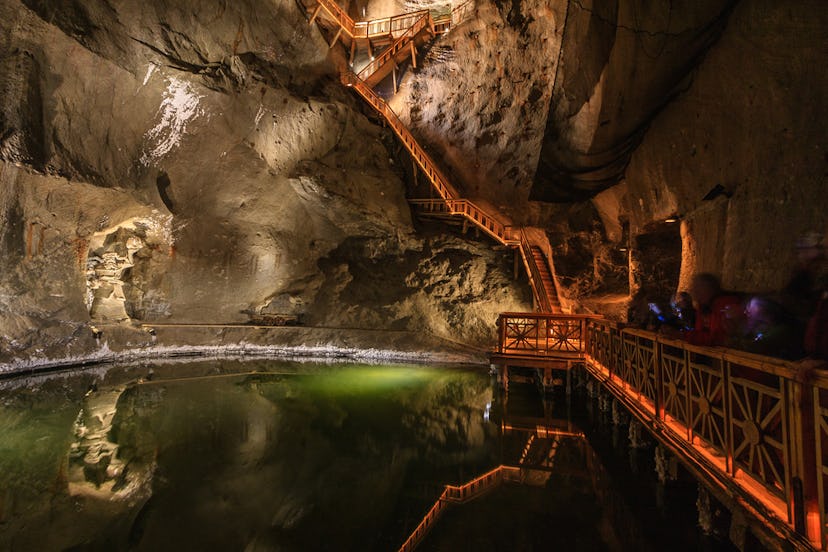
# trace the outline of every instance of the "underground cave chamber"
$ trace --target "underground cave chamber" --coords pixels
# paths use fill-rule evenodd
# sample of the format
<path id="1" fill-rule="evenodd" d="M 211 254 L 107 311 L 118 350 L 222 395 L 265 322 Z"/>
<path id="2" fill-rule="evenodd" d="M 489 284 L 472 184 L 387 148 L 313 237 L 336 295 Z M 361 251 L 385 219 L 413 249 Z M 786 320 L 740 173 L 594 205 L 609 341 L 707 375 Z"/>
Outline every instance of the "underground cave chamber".
<path id="1" fill-rule="evenodd" d="M 828 545 L 828 232 L 825 45 L 828 41 L 828 11 L 822 0 L 706 0 L 690 3 L 602 0 L 406 0 L 68 1 L 0 0 L 0 548 L 14 550 L 543 550 L 739 549 L 824 550 Z"/>

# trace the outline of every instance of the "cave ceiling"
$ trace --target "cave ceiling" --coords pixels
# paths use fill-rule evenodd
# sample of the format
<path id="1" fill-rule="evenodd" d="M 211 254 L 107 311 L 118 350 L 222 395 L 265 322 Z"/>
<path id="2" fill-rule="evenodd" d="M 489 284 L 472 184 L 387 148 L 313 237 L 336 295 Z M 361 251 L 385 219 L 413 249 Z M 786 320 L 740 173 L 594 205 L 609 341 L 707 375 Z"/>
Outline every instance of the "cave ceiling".
<path id="1" fill-rule="evenodd" d="M 738 0 L 700 0 L 696 2 L 662 2 L 605 0 L 571 0 L 568 5 L 552 100 L 537 170 L 529 199 L 557 203 L 584 201 L 621 181 L 632 154 L 640 142 L 650 123 L 669 102 L 689 86 L 693 71 L 708 50 L 722 34 L 729 15 Z"/>

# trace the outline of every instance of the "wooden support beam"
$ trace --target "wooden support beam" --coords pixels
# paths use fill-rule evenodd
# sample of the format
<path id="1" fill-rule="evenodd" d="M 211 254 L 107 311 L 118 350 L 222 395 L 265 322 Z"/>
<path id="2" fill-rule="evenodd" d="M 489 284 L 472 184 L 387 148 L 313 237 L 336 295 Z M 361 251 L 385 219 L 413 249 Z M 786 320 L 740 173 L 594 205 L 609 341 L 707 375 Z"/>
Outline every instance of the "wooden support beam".
<path id="1" fill-rule="evenodd" d="M 393 93 L 396 94 L 398 90 L 397 85 L 397 71 L 396 73 L 397 67 L 395 62 L 394 65 L 392 69 L 393 89 Z"/>
<path id="2" fill-rule="evenodd" d="M 374 58 L 374 57 L 372 44 L 370 39 L 368 39 L 368 53 L 371 60 L 372 62 Z"/>
<path id="3" fill-rule="evenodd" d="M 413 68 L 417 69 L 416 56 L 416 47 L 414 42 L 413 39 L 410 43 L 410 45 L 412 64 Z"/>
<path id="4" fill-rule="evenodd" d="M 322 8 L 322 4 L 320 3 L 319 3 L 313 13 L 309 21 L 309 25 L 313 25 L 314 22 L 316 18 L 320 12 Z"/>
<path id="5" fill-rule="evenodd" d="M 350 52 L 349 65 L 352 67 L 354 63 L 355 54 L 356 52 L 356 39 L 352 37 L 351 44 Z"/>
<path id="6" fill-rule="evenodd" d="M 333 48 L 337 42 L 344 28 L 340 26 L 339 29 L 333 39 L 329 46 L 331 48 Z"/>
<path id="7" fill-rule="evenodd" d="M 519 267 L 521 260 L 521 255 L 518 247 L 513 249 L 514 254 L 513 279 L 517 280 L 519 276 Z"/>

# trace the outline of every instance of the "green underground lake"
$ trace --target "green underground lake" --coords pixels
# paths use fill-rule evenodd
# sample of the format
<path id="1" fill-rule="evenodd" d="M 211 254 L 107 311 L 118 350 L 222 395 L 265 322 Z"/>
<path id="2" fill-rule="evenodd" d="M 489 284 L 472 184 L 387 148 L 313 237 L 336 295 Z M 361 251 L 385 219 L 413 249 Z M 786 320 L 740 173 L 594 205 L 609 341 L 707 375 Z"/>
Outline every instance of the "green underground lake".
<path id="1" fill-rule="evenodd" d="M 160 550 L 295 551 L 396 551 L 448 485 L 461 485 L 501 465 L 526 467 L 519 480 L 493 484 L 472 501 L 448 506 L 417 548 L 424 551 L 657 550 L 730 550 L 724 539 L 701 534 L 697 521 L 695 481 L 658 482 L 653 465 L 653 444 L 631 447 L 625 428 L 614 423 L 579 386 L 544 399 L 531 385 L 513 385 L 505 396 L 485 367 L 212 360 L 99 367 L 0 381 L 0 551 Z"/>

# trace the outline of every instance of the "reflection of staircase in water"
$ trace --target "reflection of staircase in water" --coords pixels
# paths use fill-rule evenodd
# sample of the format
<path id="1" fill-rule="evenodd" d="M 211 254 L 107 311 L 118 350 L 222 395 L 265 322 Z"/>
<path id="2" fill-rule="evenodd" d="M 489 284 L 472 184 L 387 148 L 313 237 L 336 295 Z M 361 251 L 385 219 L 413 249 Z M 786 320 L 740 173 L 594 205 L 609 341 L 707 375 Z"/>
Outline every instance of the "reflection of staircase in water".
<path id="1" fill-rule="evenodd" d="M 357 92 L 388 124 L 408 151 L 438 197 L 427 199 L 417 199 L 410 202 L 415 213 L 421 217 L 444 219 L 459 219 L 489 236 L 501 245 L 518 250 L 528 273 L 537 311 L 561 313 L 551 256 L 551 248 L 545 233 L 513 227 L 510 221 L 495 208 L 463 198 L 386 102 L 372 88 L 390 74 L 394 77 L 394 90 L 396 91 L 396 72 L 398 64 L 409 57 L 416 68 L 417 47 L 446 32 L 467 18 L 474 6 L 470 0 L 454 8 L 448 16 L 435 18 L 426 10 L 372 21 L 356 22 L 333 0 L 316 0 L 309 6 L 300 1 L 300 6 L 310 13 L 310 24 L 316 22 L 334 37 L 329 43 L 332 48 L 340 41 L 350 52 L 350 65 L 353 65 L 358 44 L 367 47 L 372 59 L 358 74 L 348 70 L 342 74 L 342 82 Z M 374 47 L 389 44 L 383 52 L 375 56 Z"/>
<path id="2" fill-rule="evenodd" d="M 545 487 L 553 473 L 560 471 L 555 469 L 555 460 L 560 446 L 564 438 L 573 438 L 583 445 L 587 462 L 584 471 L 565 468 L 566 476 L 576 474 L 592 479 L 593 473 L 589 447 L 582 432 L 561 428 L 572 424 L 562 421 L 552 426 L 541 425 L 527 426 L 501 424 L 501 428 L 504 433 L 527 434 L 526 441 L 516 463 L 512 465 L 501 465 L 486 473 L 460 486 L 446 485 L 443 492 L 400 548 L 398 552 L 409 552 L 414 550 L 422 541 L 447 508 L 453 504 L 461 504 L 477 499 L 504 483 L 511 483 L 536 487 Z"/>

